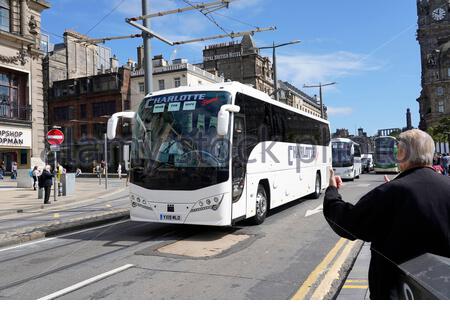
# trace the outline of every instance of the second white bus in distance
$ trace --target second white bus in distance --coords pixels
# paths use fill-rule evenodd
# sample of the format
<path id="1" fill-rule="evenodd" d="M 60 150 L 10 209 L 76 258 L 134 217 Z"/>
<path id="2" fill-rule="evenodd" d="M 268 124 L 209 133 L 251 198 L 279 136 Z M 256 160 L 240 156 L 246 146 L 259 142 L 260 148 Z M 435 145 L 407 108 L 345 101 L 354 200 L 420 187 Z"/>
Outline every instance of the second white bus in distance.
<path id="1" fill-rule="evenodd" d="M 362 172 L 361 157 L 360 145 L 351 140 L 346 138 L 337 138 L 331 140 L 332 148 L 333 170 L 336 172 L 334 173 L 344 179 L 354 180 L 355 178 L 359 178 Z"/>

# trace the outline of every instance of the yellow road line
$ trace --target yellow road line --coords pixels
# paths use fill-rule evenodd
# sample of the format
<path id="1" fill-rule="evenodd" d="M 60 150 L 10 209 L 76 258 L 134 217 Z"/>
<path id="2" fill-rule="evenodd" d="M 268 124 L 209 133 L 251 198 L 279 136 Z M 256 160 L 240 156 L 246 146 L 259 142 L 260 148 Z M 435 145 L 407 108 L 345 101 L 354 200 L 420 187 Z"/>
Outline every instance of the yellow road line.
<path id="1" fill-rule="evenodd" d="M 346 283 L 366 283 L 369 281 L 366 279 L 348 279 L 347 278 Z"/>
<path id="2" fill-rule="evenodd" d="M 311 297 L 311 299 L 316 300 L 323 300 L 326 296 L 326 295 L 330 290 L 334 281 L 339 278 L 340 274 L 340 270 L 351 253 L 354 246 L 356 242 L 354 241 L 352 242 L 348 242 L 327 273 Z"/>
<path id="3" fill-rule="evenodd" d="M 346 289 L 368 289 L 368 285 L 345 285 L 341 288 Z"/>
<path id="4" fill-rule="evenodd" d="M 294 300 L 304 300 L 310 290 L 312 285 L 316 282 L 320 275 L 324 272 L 326 268 L 333 260 L 337 254 L 344 245 L 348 240 L 341 238 L 321 262 L 311 273 L 306 280 L 294 295 L 291 299 Z"/>

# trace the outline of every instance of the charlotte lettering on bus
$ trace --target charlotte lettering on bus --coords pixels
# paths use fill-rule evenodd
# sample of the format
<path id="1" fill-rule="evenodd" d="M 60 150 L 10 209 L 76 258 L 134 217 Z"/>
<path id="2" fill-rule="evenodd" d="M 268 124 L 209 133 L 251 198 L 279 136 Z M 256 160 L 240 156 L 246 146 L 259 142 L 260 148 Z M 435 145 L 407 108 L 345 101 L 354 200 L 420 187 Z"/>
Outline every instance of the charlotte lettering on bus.
<path id="1" fill-rule="evenodd" d="M 196 101 L 198 101 L 205 100 L 206 96 L 206 94 L 185 94 L 183 95 L 177 95 L 158 97 L 154 98 L 149 101 L 149 103 L 154 102 L 152 103 L 158 104 L 172 102 Z"/>

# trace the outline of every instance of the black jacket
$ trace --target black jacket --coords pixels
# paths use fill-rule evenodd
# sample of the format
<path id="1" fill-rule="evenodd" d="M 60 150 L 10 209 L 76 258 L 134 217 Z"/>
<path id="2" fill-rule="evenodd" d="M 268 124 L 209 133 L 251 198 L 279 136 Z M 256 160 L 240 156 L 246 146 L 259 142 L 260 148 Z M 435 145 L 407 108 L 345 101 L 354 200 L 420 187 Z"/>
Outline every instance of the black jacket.
<path id="1" fill-rule="evenodd" d="M 332 229 L 340 236 L 351 240 L 360 239 L 367 242 L 371 242 L 371 249 L 372 255 L 369 270 L 369 286 L 371 299 L 389 299 L 389 291 L 395 287 L 397 270 L 397 265 L 428 252 L 442 256 L 450 257 L 449 217 L 450 213 L 450 178 L 437 173 L 430 168 L 414 168 L 402 173 L 394 180 L 377 187 L 366 195 L 355 205 L 342 201 L 337 189 L 333 187 L 327 189 L 324 201 L 324 214 Z"/>
<path id="2" fill-rule="evenodd" d="M 52 186 L 53 182 L 53 174 L 46 170 L 43 170 L 42 174 L 39 176 L 38 181 L 39 188 L 42 188 Z"/>

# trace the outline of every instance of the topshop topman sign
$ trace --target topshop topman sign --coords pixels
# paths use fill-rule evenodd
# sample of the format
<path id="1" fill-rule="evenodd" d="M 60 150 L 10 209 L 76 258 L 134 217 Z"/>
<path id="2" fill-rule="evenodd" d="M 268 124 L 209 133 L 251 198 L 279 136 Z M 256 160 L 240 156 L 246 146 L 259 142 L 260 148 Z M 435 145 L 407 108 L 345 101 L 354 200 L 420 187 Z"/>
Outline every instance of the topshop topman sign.
<path id="1" fill-rule="evenodd" d="M 23 128 L 8 126 L 4 126 L 0 125 L 0 147 L 26 148 L 31 148 L 31 140 L 32 142 L 31 136 L 32 136 L 30 128 Z"/>

